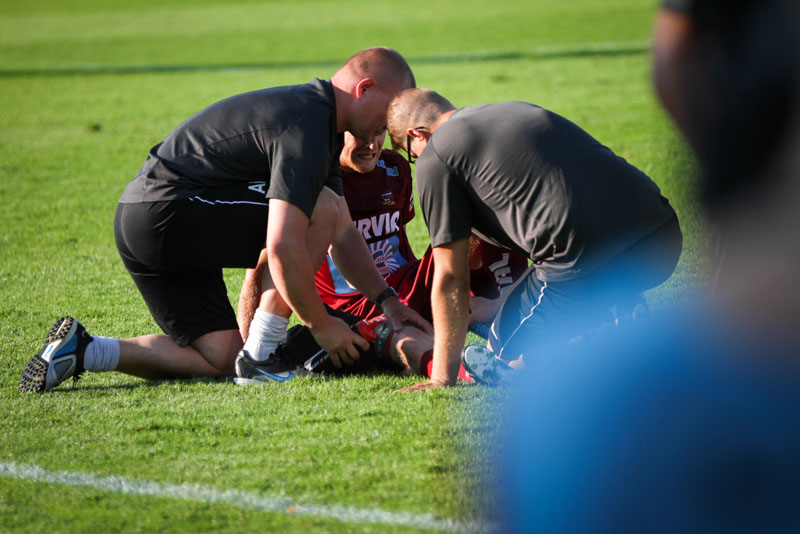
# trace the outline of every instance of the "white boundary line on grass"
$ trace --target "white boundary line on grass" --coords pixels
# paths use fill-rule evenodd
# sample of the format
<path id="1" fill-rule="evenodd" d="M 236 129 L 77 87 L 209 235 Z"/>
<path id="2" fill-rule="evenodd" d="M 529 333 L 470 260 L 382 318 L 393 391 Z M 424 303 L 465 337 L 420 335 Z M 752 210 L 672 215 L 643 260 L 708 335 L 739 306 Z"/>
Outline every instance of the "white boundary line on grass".
<path id="1" fill-rule="evenodd" d="M 415 514 L 391 512 L 378 509 L 365 509 L 336 505 L 325 505 L 294 502 L 285 497 L 263 495 L 235 490 L 223 490 L 211 487 L 192 484 L 174 485 L 126 478 L 118 476 L 99 476 L 84 472 L 49 471 L 33 464 L 18 464 L 14 462 L 1 462 L 0 467 L 0 476 L 22 480 L 88 488 L 127 495 L 159 497 L 223 504 L 244 509 L 280 513 L 290 516 L 309 516 L 351 523 L 361 523 L 384 524 L 455 533 L 488 533 L 497 531 L 492 524 L 472 522 L 468 523 L 436 518 L 428 514 Z"/>

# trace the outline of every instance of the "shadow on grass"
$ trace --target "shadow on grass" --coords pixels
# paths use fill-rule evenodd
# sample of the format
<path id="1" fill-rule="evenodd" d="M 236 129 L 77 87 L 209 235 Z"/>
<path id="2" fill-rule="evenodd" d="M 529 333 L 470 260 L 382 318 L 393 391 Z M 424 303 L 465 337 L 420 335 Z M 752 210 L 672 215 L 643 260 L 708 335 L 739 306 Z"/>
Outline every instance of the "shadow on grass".
<path id="1" fill-rule="evenodd" d="M 194 378 L 183 378 L 148 380 L 142 379 L 134 383 L 109 385 L 95 384 L 84 382 L 83 378 L 78 382 L 51 390 L 48 394 L 57 393 L 67 393 L 81 391 L 130 391 L 145 388 L 153 389 L 164 386 L 179 386 L 209 384 L 227 384 L 235 386 L 232 376 L 215 378 L 206 377 Z M 337 374 L 323 374 L 299 378 L 299 380 L 330 381 L 340 381 L 355 377 L 366 377 L 382 375 L 396 377 L 408 377 L 402 370 L 386 369 L 370 371 L 354 372 L 348 372 Z M 271 382 L 264 383 L 267 387 Z M 281 384 L 275 382 L 276 386 Z"/>
<path id="2" fill-rule="evenodd" d="M 172 65 L 118 65 L 82 64 L 33 68 L 0 69 L 0 78 L 84 75 L 113 75 L 229 71 L 249 71 L 306 68 L 335 68 L 341 65 L 341 59 L 332 60 L 296 62 Z M 594 45 L 582 47 L 546 48 L 531 51 L 489 52 L 472 52 L 452 54 L 437 54 L 419 57 L 407 56 L 408 62 L 412 65 L 531 60 L 545 60 L 569 58 L 630 56 L 648 53 L 651 48 L 649 43 L 642 42 L 619 45 Z"/>
<path id="3" fill-rule="evenodd" d="M 213 378 L 203 377 L 205 378 L 167 379 L 149 380 L 143 379 L 134 383 L 109 385 L 87 383 L 82 379 L 77 383 L 51 390 L 48 394 L 57 393 L 65 393 L 83 391 L 122 391 L 126 390 L 131 391 L 146 388 L 154 389 L 162 386 L 179 385 L 214 384 L 229 383 L 234 386 L 233 377 L 227 377 Z"/>

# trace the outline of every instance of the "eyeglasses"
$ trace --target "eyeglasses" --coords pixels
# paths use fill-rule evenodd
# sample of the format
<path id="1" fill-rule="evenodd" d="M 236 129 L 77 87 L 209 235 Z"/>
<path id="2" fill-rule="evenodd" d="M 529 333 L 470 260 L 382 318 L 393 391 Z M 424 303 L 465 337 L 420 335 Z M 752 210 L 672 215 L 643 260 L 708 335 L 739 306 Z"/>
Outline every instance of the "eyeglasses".
<path id="1" fill-rule="evenodd" d="M 409 134 L 407 134 L 407 141 L 406 145 L 407 159 L 409 164 L 414 164 L 416 160 L 412 155 L 411 148 L 412 136 Z M 419 126 L 413 129 L 420 130 L 425 129 L 425 126 Z"/>

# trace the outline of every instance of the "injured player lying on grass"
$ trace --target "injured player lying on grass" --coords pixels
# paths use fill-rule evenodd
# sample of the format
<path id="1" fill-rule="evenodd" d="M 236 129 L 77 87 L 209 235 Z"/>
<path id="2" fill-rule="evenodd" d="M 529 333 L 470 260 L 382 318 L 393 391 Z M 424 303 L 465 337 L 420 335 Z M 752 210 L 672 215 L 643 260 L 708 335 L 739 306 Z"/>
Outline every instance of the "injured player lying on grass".
<path id="1" fill-rule="evenodd" d="M 287 323 L 258 309 L 262 264 L 247 272 L 240 296 L 238 312 L 240 328 L 245 344 L 236 364 L 236 382 L 242 384 L 274 380 L 283 381 L 312 370 L 330 373 L 353 373 L 386 366 L 429 377 L 434 337 L 408 324 L 394 333 L 388 325 L 381 325 L 382 313 L 380 302 L 372 302 L 354 288 L 342 275 L 331 253 L 323 261 L 316 275 L 316 287 L 329 312 L 343 318 L 351 326 L 364 319 L 377 328 L 379 337 L 357 361 L 339 363 L 335 358 L 320 366 L 319 356 L 308 362 L 319 350 L 310 335 L 296 327 L 286 333 Z M 409 163 L 397 152 L 382 148 L 386 134 L 378 133 L 366 144 L 346 133 L 344 146 L 340 158 L 344 194 L 350 215 L 336 231 L 337 236 L 356 228 L 369 247 L 376 265 L 389 286 L 395 290 L 402 302 L 430 321 L 431 317 L 431 290 L 434 273 L 431 248 L 427 249 L 422 258 L 416 258 L 406 232 L 406 225 L 415 216 L 412 177 Z M 484 339 L 500 305 L 502 296 L 528 269 L 528 261 L 524 255 L 491 244 L 473 236 L 470 250 L 471 306 L 472 310 L 471 329 Z"/>

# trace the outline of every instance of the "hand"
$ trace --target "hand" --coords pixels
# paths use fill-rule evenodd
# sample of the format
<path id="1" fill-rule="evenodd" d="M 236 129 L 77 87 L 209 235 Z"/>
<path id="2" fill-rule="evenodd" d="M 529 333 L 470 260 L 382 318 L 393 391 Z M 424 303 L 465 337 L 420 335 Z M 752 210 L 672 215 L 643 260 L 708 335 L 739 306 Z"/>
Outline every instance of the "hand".
<path id="1" fill-rule="evenodd" d="M 405 322 L 417 327 L 428 335 L 433 335 L 433 329 L 432 325 L 414 310 L 404 304 L 395 297 L 390 297 L 384 301 L 382 309 L 389 322 L 392 326 L 394 331 L 400 330 Z"/>
<path id="2" fill-rule="evenodd" d="M 312 335 L 321 348 L 329 354 L 335 367 L 341 368 L 342 362 L 347 365 L 352 365 L 360 356 L 357 346 L 364 350 L 369 350 L 369 343 L 363 338 L 351 330 L 347 323 L 336 317 L 328 316 L 328 320 L 321 326 L 311 329 Z"/>
<path id="3" fill-rule="evenodd" d="M 474 322 L 491 324 L 494 320 L 499 310 L 501 302 L 501 299 L 489 299 L 484 297 L 474 296 L 470 296 L 470 311 L 469 320 L 470 324 Z"/>
<path id="4" fill-rule="evenodd" d="M 421 391 L 443 387 L 451 387 L 446 384 L 438 381 L 432 380 L 428 380 L 427 382 L 423 382 L 404 388 L 395 391 L 401 393 L 405 393 L 415 391 Z"/>

